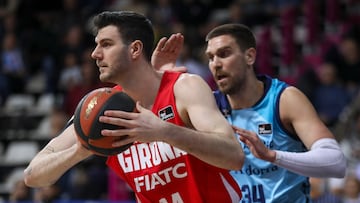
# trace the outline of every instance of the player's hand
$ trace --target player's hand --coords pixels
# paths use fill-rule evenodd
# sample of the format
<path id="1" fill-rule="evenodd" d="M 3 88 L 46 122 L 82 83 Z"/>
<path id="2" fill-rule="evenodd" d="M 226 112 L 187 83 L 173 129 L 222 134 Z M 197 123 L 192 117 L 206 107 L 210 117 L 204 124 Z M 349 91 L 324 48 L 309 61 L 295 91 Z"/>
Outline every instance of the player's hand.
<path id="1" fill-rule="evenodd" d="M 84 145 L 78 140 L 76 142 L 76 154 L 79 156 L 83 157 L 84 159 L 88 157 L 89 157 L 94 154 L 92 151 L 91 151 Z"/>
<path id="2" fill-rule="evenodd" d="M 161 38 L 158 43 L 153 53 L 151 58 L 151 62 L 153 66 L 156 70 L 164 71 L 168 70 L 171 71 L 186 72 L 187 68 L 183 66 L 176 67 L 176 60 L 179 56 L 181 50 L 183 46 L 184 40 L 184 36 L 180 33 L 176 33 L 178 34 L 172 34 L 168 40 L 166 37 Z"/>
<path id="3" fill-rule="evenodd" d="M 92 155 L 93 155 L 93 151 L 92 153 L 84 144 L 82 144 L 79 140 L 78 138 L 76 142 L 77 148 L 77 155 L 79 155 L 83 157 L 88 157 Z"/>
<path id="4" fill-rule="evenodd" d="M 258 136 L 255 132 L 250 131 L 236 127 L 237 126 L 232 126 L 236 134 L 237 133 L 240 137 L 240 141 L 241 141 L 248 146 L 252 154 L 256 157 L 263 160 L 271 162 L 275 161 L 276 157 L 275 151 L 271 150 L 265 146 L 263 142 Z"/>
<path id="5" fill-rule="evenodd" d="M 104 112 L 104 116 L 101 116 L 99 119 L 101 122 L 109 124 L 116 125 L 120 127 L 120 129 L 112 130 L 105 129 L 101 132 L 103 136 L 114 136 L 125 137 L 123 139 L 114 143 L 114 147 L 119 146 L 130 143 L 137 142 L 149 142 L 162 140 L 159 136 L 163 134 L 162 131 L 165 126 L 165 122 L 159 118 L 151 111 L 141 106 L 139 102 L 136 102 L 136 108 L 137 112 L 129 112 L 114 110 L 108 110 Z"/>

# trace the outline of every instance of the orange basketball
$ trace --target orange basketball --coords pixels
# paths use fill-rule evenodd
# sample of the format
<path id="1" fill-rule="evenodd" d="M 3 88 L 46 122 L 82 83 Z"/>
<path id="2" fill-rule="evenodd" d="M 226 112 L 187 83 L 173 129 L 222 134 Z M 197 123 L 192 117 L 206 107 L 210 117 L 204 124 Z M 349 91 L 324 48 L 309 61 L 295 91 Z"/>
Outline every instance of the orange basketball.
<path id="1" fill-rule="evenodd" d="M 133 112 L 135 107 L 135 102 L 125 93 L 113 88 L 106 87 L 93 90 L 82 98 L 77 107 L 74 114 L 74 125 L 78 138 L 82 144 L 97 155 L 106 156 L 118 154 L 130 147 L 133 143 L 118 147 L 112 147 L 112 142 L 123 139 L 123 137 L 101 136 L 101 129 L 108 129 L 112 130 L 120 128 L 118 126 L 112 125 L 99 122 L 99 116 L 103 115 L 105 110 L 120 110 L 129 112 Z"/>

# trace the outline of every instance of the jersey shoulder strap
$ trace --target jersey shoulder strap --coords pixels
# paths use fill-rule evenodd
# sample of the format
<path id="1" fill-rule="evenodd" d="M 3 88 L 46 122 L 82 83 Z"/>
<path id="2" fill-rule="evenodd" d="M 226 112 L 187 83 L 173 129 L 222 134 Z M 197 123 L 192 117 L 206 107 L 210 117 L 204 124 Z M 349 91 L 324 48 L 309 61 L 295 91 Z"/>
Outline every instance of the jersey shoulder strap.
<path id="1" fill-rule="evenodd" d="M 217 105 L 219 109 L 226 118 L 231 112 L 231 108 L 227 98 L 225 94 L 222 93 L 218 90 L 214 91 L 213 92 L 214 96 L 216 100 Z"/>

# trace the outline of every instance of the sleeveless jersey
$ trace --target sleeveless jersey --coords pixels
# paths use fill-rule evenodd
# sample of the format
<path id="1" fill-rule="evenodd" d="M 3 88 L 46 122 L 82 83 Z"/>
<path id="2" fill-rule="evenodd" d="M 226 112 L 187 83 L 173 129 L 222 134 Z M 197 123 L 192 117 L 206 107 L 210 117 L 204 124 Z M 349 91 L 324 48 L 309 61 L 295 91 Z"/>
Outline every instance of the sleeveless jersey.
<path id="1" fill-rule="evenodd" d="M 214 92 L 218 106 L 231 124 L 257 133 L 265 145 L 272 150 L 276 150 L 296 152 L 302 152 L 307 150 L 297 137 L 287 132 L 282 125 L 279 115 L 279 99 L 282 92 L 288 85 L 285 83 L 276 79 L 272 79 L 266 76 L 257 77 L 265 83 L 265 92 L 263 96 L 255 105 L 250 108 L 238 110 L 231 109 L 225 96 L 218 91 Z M 281 203 L 285 202 L 298 203 L 302 203 L 309 202 L 309 187 L 308 178 L 279 167 L 269 162 L 258 159 L 250 152 L 249 148 L 240 141 L 244 151 L 246 158 L 242 169 L 238 171 L 231 171 L 232 176 L 236 179 L 241 188 L 243 197 L 240 203 Z"/>
<path id="2" fill-rule="evenodd" d="M 229 170 L 222 169 L 212 166 L 181 150 L 166 143 L 162 142 L 138 143 L 133 144 L 130 148 L 115 156 L 109 156 L 107 162 L 108 166 L 114 170 L 116 174 L 126 181 L 135 193 L 138 202 L 145 203 L 180 203 L 182 202 L 187 203 L 191 202 L 198 203 L 240 202 L 241 192 L 239 186 L 229 173 Z M 158 93 L 151 111 L 163 120 L 181 126 L 185 126 L 179 115 L 176 107 L 176 103 L 173 90 L 173 86 L 181 73 L 169 72 L 164 72 Z"/>

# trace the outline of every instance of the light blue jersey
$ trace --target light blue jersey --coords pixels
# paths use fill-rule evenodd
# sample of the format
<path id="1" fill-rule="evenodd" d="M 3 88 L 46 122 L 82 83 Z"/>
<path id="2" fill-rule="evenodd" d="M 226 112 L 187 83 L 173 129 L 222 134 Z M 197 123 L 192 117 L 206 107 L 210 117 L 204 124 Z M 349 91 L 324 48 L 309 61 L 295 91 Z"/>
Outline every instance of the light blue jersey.
<path id="1" fill-rule="evenodd" d="M 250 152 L 249 148 L 240 141 L 246 157 L 243 168 L 238 171 L 231 171 L 232 176 L 236 179 L 241 188 L 243 196 L 241 203 L 304 203 L 309 202 L 309 185 L 308 178 L 294 173 L 263 160 L 258 159 Z M 225 96 L 218 92 L 214 93 L 220 108 L 225 115 L 230 124 L 255 132 L 269 149 L 276 150 L 298 152 L 304 152 L 306 149 L 296 136 L 286 132 L 283 127 L 279 119 L 279 110 L 278 105 L 280 94 L 288 85 L 281 81 L 264 76 L 259 76 L 259 79 L 263 81 L 265 85 L 265 92 L 263 96 L 253 107 L 239 110 L 230 110 Z"/>

